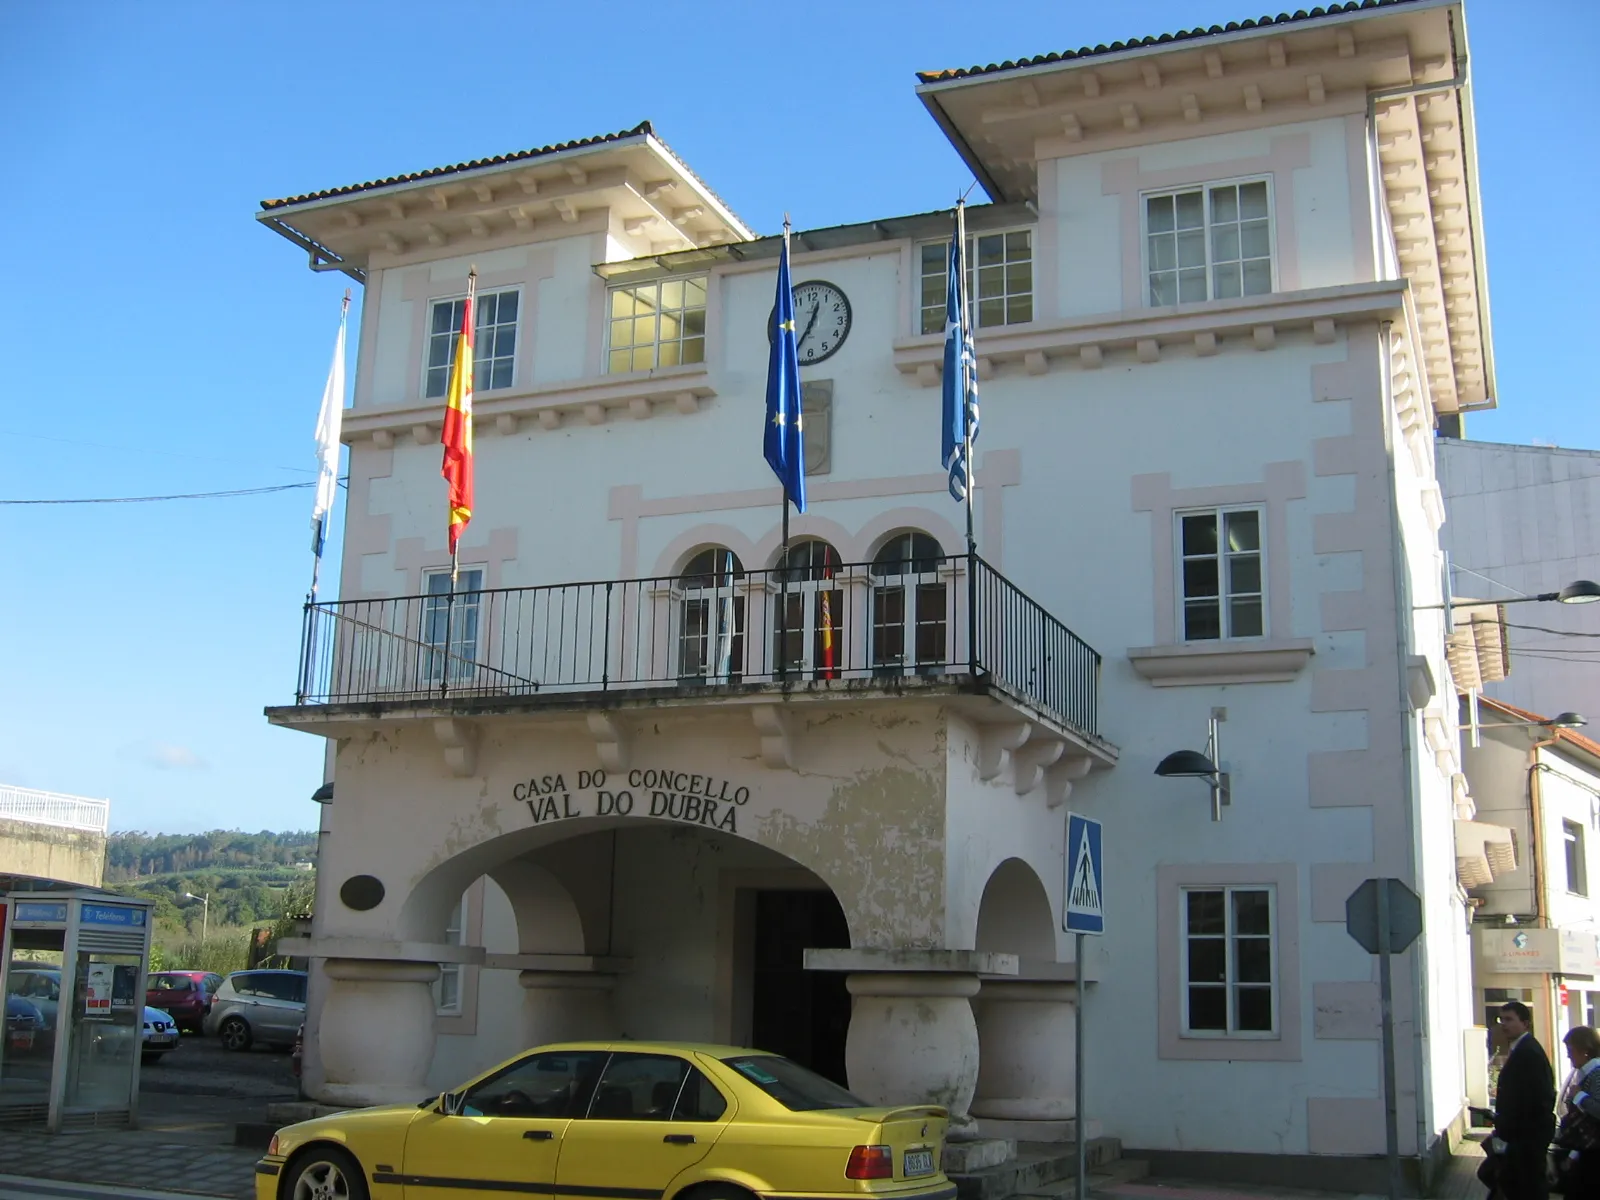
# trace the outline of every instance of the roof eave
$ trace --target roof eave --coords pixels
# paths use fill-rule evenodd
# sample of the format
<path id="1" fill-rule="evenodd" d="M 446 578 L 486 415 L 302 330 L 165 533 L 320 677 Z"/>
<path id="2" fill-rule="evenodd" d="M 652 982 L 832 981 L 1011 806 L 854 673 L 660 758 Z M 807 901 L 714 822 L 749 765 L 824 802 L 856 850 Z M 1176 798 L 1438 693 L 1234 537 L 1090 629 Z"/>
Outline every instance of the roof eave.
<path id="1" fill-rule="evenodd" d="M 1009 68 L 961 75 L 946 79 L 922 80 L 916 89 L 921 94 L 1008 80 L 1022 73 L 1049 74 L 1187 50 L 1229 44 L 1265 36 L 1282 36 L 1285 31 L 1312 26 L 1327 28 L 1400 12 L 1408 13 L 1460 6 L 1462 0 L 1413 0 L 1403 6 L 1378 9 L 1361 9 L 1278 24 L 1270 24 L 1190 38 L 1176 38 L 1166 41 L 1062 59 L 1044 63 L 1021 63 Z"/>
<path id="2" fill-rule="evenodd" d="M 983 164 L 966 139 L 959 131 L 935 96 L 922 88 L 918 88 L 919 97 L 933 118 L 985 191 L 991 202 L 999 203 L 1019 200 L 1023 197 L 1007 195 Z"/>
<path id="3" fill-rule="evenodd" d="M 688 185 L 693 188 L 703 201 L 715 210 L 723 221 L 745 241 L 755 240 L 759 236 L 738 217 L 666 144 L 652 134 L 643 134 L 644 140 L 659 156 L 675 165 Z"/>

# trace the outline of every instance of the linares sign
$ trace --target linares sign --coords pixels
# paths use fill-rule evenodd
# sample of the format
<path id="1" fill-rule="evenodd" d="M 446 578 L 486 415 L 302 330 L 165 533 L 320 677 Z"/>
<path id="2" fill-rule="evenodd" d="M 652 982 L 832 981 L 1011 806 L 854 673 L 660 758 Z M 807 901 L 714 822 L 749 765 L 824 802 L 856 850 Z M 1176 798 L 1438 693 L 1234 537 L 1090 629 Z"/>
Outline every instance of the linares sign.
<path id="1" fill-rule="evenodd" d="M 534 824 L 584 817 L 650 817 L 672 820 L 737 834 L 737 812 L 750 801 L 750 789 L 719 777 L 669 769 L 635 769 L 609 776 L 605 770 L 583 770 L 532 777 L 512 787 L 513 800 L 526 805 Z M 568 789 L 569 773 L 575 786 Z"/>

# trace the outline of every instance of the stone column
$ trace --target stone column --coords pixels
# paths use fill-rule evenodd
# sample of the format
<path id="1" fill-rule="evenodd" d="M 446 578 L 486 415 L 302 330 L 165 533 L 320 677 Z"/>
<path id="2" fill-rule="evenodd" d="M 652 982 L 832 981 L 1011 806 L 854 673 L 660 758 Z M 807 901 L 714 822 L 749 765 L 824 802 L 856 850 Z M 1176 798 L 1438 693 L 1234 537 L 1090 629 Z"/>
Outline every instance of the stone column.
<path id="1" fill-rule="evenodd" d="M 356 1106 L 413 1102 L 427 1096 L 426 1079 L 433 1055 L 436 1005 L 431 986 L 439 973 L 437 963 L 372 959 L 328 958 L 323 968 L 330 985 L 321 1012 L 318 1038 L 324 1081 L 317 1098 L 329 1103 Z"/>
<path id="2" fill-rule="evenodd" d="M 611 1040 L 619 1036 L 612 995 L 617 979 L 615 974 L 584 971 L 522 970 L 518 976 L 519 985 L 524 989 L 523 1009 L 523 1037 L 528 1047 L 561 1041 Z"/>
<path id="3" fill-rule="evenodd" d="M 934 1103 L 950 1110 L 950 1138 L 977 1137 L 969 1110 L 979 1073 L 979 1037 L 970 1002 L 980 988 L 976 974 L 892 972 L 848 975 L 846 982 L 854 1001 L 846 1045 L 846 1066 L 851 1090 L 874 1105 Z"/>
<path id="4" fill-rule="evenodd" d="M 1077 988 L 1075 983 L 985 979 L 974 1007 L 982 1060 L 971 1112 L 989 1129 L 993 1122 L 996 1134 L 1032 1141 L 1069 1140 L 1075 1126 L 1074 1086 L 1076 1065 L 1074 1040 L 1077 1014 Z M 1013 1122 L 1039 1123 L 1031 1127 L 1012 1127 Z"/>

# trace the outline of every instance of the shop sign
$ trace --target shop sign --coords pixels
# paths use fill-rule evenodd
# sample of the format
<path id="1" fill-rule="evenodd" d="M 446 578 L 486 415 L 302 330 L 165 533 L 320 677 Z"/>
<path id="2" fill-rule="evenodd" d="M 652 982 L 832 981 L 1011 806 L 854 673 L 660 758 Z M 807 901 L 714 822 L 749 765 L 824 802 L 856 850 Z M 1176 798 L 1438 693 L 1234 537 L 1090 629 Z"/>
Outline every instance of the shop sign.
<path id="1" fill-rule="evenodd" d="M 121 928 L 143 928 L 146 922 L 146 909 L 133 907 L 116 905 L 98 905 L 85 903 L 81 906 L 79 920 L 81 925 L 107 926 Z"/>
<path id="2" fill-rule="evenodd" d="M 1559 973 L 1562 969 L 1560 930 L 1544 928 L 1483 929 L 1480 936 L 1480 958 L 1483 968 L 1494 973 Z"/>
<path id="3" fill-rule="evenodd" d="M 1595 978 L 1600 976 L 1600 940 L 1595 933 L 1578 930 L 1561 930 L 1560 974 Z"/>
<path id="4" fill-rule="evenodd" d="M 582 817 L 653 817 L 736 833 L 738 813 L 750 800 L 751 789 L 720 777 L 670 769 L 641 768 L 623 772 L 584 770 L 533 776 L 512 786 L 512 800 L 525 806 L 534 825 Z"/>

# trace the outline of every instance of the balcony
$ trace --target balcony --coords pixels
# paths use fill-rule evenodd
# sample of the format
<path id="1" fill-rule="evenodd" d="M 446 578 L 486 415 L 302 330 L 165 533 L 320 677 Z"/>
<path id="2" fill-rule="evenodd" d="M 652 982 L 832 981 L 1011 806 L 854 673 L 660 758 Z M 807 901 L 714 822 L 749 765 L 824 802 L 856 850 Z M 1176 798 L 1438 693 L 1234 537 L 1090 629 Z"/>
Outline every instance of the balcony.
<path id="1" fill-rule="evenodd" d="M 955 695 L 981 724 L 1021 716 L 1072 751 L 1109 766 L 1116 753 L 1099 735 L 1100 655 L 979 556 L 957 555 L 875 564 L 828 562 L 755 570 L 697 560 L 701 574 L 450 592 L 442 578 L 428 595 L 307 604 L 295 704 L 267 710 L 273 723 L 323 733 L 375 721 L 516 714 L 547 708 L 600 710 L 642 704 Z"/>

